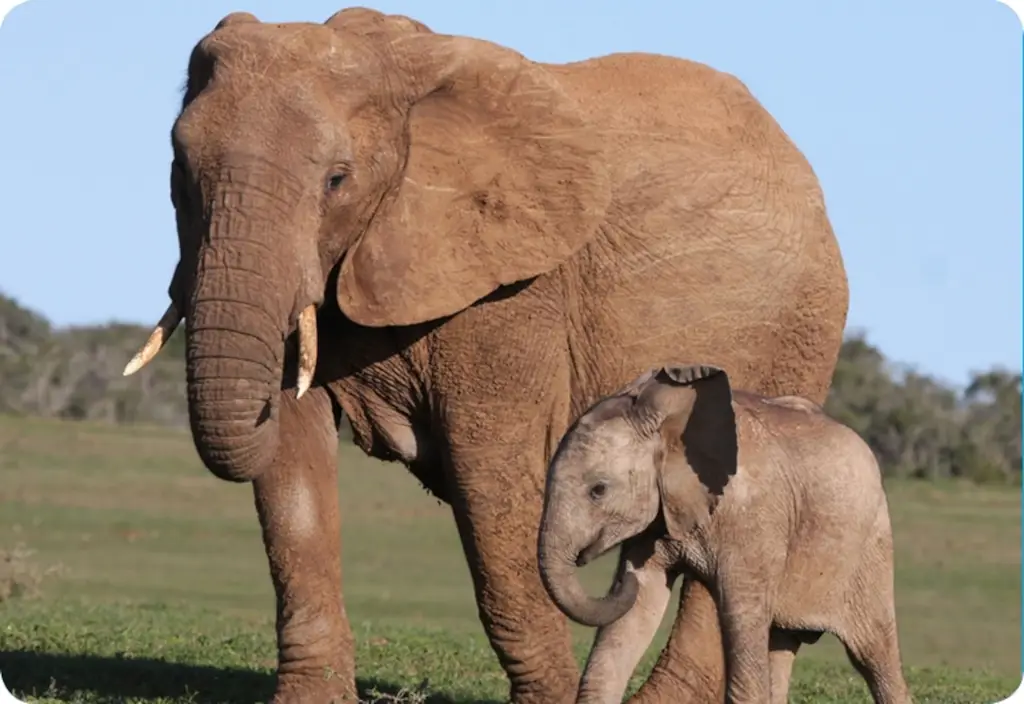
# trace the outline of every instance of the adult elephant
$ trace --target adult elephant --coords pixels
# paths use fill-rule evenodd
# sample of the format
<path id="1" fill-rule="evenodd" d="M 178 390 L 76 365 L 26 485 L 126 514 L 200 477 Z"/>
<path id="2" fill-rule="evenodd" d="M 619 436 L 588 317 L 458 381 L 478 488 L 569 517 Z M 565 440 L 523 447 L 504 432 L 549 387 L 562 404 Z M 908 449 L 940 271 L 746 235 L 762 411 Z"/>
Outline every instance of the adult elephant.
<path id="1" fill-rule="evenodd" d="M 172 130 L 171 196 L 176 212 L 180 257 L 169 288 L 171 306 L 126 373 L 149 361 L 183 317 L 185 323 L 189 412 L 195 445 L 207 469 L 224 480 L 252 483 L 277 600 L 278 702 L 317 702 L 354 695 L 353 643 L 342 600 L 336 466 L 338 418 L 349 417 L 356 445 L 371 456 L 403 462 L 427 488 L 451 506 L 471 571 L 481 620 L 519 703 L 572 701 L 579 677 L 566 623 L 539 581 L 536 550 L 546 463 L 572 418 L 596 399 L 654 365 L 699 360 L 725 367 L 736 384 L 768 394 L 801 394 L 823 402 L 840 347 L 848 303 L 847 280 L 817 180 L 802 154 L 738 80 L 696 63 L 656 55 L 620 54 L 564 65 L 539 64 L 487 41 L 437 34 L 412 19 L 353 7 L 323 23 L 264 24 L 248 13 L 231 13 L 193 48 L 183 104 Z M 690 685 L 697 702 L 720 694 L 723 668 L 714 605 L 704 588 L 691 584 L 672 645 L 643 697 Z"/>

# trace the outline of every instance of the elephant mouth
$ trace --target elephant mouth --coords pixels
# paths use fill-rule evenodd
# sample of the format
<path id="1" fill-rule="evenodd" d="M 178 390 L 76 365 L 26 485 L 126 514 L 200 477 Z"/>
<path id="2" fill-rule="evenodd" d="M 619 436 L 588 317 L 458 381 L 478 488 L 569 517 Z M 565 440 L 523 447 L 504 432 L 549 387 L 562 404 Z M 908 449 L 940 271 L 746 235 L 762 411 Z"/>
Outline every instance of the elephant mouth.
<path id="1" fill-rule="evenodd" d="M 576 567 L 583 567 L 602 556 L 611 550 L 611 547 L 604 546 L 604 542 L 599 534 L 597 539 L 586 548 L 580 552 L 575 561 Z"/>

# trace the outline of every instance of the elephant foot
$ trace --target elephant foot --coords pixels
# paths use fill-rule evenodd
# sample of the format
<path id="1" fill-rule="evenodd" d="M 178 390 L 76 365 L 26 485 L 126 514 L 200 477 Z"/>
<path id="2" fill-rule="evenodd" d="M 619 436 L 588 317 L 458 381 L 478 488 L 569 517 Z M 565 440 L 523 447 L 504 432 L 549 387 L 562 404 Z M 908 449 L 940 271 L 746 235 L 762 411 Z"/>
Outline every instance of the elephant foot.
<path id="1" fill-rule="evenodd" d="M 723 704 L 725 700 L 725 679 L 713 679 L 693 667 L 674 672 L 666 667 L 656 667 L 649 677 L 632 696 L 627 699 L 626 704 L 714 704 Z"/>
<path id="2" fill-rule="evenodd" d="M 710 684 L 705 687 L 700 687 L 678 681 L 674 686 L 662 681 L 648 686 L 644 686 L 626 701 L 626 704 L 721 704 L 725 701 L 723 689 Z"/>
<path id="3" fill-rule="evenodd" d="M 322 676 L 300 675 L 283 675 L 279 677 L 275 693 L 269 704 L 354 704 L 360 702 L 354 677 L 344 677 L 336 674 L 327 669 Z"/>

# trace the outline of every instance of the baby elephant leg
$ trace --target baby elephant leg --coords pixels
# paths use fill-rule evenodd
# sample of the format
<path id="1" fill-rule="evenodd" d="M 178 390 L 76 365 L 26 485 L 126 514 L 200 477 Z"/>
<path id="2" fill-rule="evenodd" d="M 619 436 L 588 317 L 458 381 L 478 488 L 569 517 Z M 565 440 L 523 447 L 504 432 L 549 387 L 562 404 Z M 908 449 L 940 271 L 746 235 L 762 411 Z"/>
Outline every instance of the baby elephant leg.
<path id="1" fill-rule="evenodd" d="M 798 650 L 801 644 L 799 637 L 791 631 L 772 628 L 770 632 L 769 641 L 771 704 L 787 704 L 789 687 L 793 664 Z"/>
<path id="2" fill-rule="evenodd" d="M 886 579 L 883 577 L 876 582 L 860 581 L 851 593 L 846 610 L 847 617 L 841 627 L 836 629 L 836 635 L 844 645 L 849 659 L 865 680 L 876 704 L 911 704 L 912 700 L 902 670 L 892 589 L 887 587 Z"/>
<path id="3" fill-rule="evenodd" d="M 648 646 L 653 640 L 670 600 L 675 574 L 667 571 L 660 556 L 654 553 L 653 541 L 641 539 L 623 547 L 620 554 L 619 577 L 627 570 L 632 571 L 639 583 L 639 592 L 635 604 L 621 619 L 598 630 L 580 682 L 577 704 L 620 704 L 627 689 L 630 678 Z"/>
<path id="4" fill-rule="evenodd" d="M 849 659 L 866 681 L 876 704 L 910 704 L 912 699 L 903 674 L 898 641 L 894 594 L 894 583 L 891 536 L 882 533 L 862 554 L 862 562 L 854 577 L 842 618 L 835 628 L 836 635 L 845 646 Z"/>
<path id="5" fill-rule="evenodd" d="M 908 687 L 903 677 L 897 639 L 895 620 L 886 621 L 880 614 L 878 619 L 871 623 L 871 617 L 865 616 L 864 628 L 853 627 L 850 632 L 840 635 L 850 660 L 866 681 L 875 704 L 908 704 L 912 702 Z"/>
<path id="6" fill-rule="evenodd" d="M 763 589 L 753 588 L 759 582 L 752 577 L 741 581 L 737 580 L 725 580 L 719 585 L 720 609 L 727 676 L 726 695 L 726 704 L 761 704 L 770 701 L 771 679 L 769 641 L 771 626 L 771 620 Z"/>

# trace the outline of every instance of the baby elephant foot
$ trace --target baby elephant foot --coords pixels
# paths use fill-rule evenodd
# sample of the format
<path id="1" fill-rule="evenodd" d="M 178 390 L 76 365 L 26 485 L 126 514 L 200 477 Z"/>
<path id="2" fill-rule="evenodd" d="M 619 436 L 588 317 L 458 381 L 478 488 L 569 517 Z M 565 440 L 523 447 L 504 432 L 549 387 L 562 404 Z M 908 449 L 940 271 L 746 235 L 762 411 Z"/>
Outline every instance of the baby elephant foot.
<path id="1" fill-rule="evenodd" d="M 302 675 L 284 675 L 279 678 L 275 693 L 269 704 L 354 704 L 359 702 L 354 677 L 342 677 L 327 670 L 322 676 Z"/>

